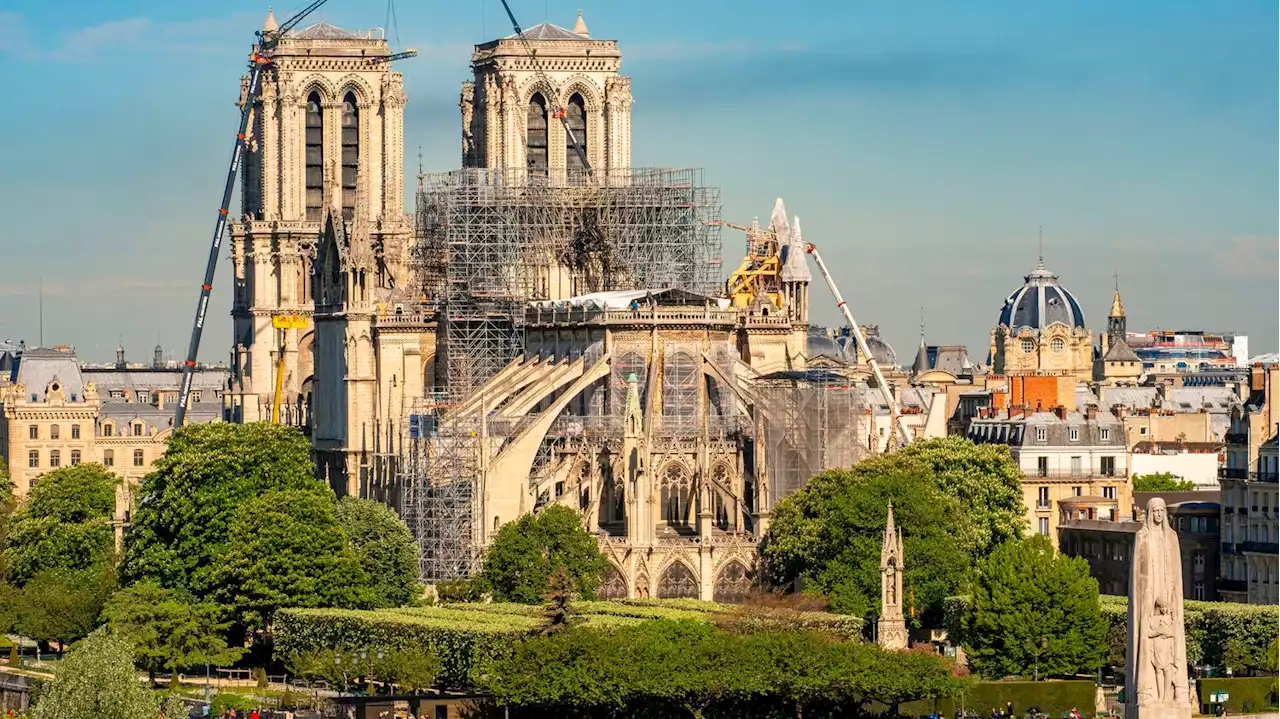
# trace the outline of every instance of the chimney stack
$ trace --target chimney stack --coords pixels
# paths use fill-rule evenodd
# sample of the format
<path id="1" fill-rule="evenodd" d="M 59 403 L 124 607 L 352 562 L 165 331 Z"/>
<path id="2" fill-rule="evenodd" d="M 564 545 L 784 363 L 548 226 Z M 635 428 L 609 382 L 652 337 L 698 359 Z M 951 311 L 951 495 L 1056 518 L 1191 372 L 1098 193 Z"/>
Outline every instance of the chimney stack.
<path id="1" fill-rule="evenodd" d="M 1098 413 L 1098 407 L 1094 404 L 1089 404 L 1086 409 L 1086 418 L 1090 421 L 1096 421 Z"/>
<path id="2" fill-rule="evenodd" d="M 1054 412 L 1060 420 L 1066 420 L 1067 416 L 1067 411 L 1066 407 L 1062 405 L 1059 405 L 1054 408 Z"/>

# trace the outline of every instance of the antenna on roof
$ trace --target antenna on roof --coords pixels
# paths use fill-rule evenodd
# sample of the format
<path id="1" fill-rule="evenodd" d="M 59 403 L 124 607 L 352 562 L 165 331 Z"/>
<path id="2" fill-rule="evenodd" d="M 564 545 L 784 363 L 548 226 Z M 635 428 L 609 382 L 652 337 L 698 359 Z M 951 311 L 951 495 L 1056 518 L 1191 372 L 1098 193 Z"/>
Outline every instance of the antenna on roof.
<path id="1" fill-rule="evenodd" d="M 41 276 L 38 285 L 39 305 L 38 322 L 39 347 L 44 347 L 43 338 L 43 281 Z"/>
<path id="2" fill-rule="evenodd" d="M 925 321 L 924 308 L 923 304 L 920 308 L 920 335 L 922 343 L 923 343 L 925 335 Z"/>
<path id="3" fill-rule="evenodd" d="M 1040 225 L 1038 235 L 1038 260 L 1040 265 L 1043 266 L 1043 227 L 1044 226 Z"/>

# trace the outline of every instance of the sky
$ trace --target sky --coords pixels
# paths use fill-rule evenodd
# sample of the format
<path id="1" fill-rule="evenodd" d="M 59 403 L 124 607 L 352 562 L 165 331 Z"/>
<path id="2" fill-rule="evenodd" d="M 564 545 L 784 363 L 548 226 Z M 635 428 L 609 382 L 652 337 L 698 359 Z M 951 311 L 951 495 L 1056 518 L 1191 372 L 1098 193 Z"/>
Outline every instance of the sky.
<path id="1" fill-rule="evenodd" d="M 768 216 L 775 196 L 802 219 L 806 239 L 818 245 L 860 324 L 875 324 L 909 365 L 923 325 L 929 344 L 964 344 L 981 360 L 1002 303 L 1035 264 L 1042 240 L 1045 263 L 1080 300 L 1092 330 L 1103 330 L 1117 274 L 1131 330 L 1166 328 L 1247 332 L 1253 354 L 1278 349 L 1277 4 L 1272 1 L 1128 0 L 844 2 L 509 0 L 525 27 L 547 20 L 570 28 L 580 8 L 594 38 L 618 39 L 633 91 L 633 166 L 703 167 L 705 182 L 721 188 L 724 218 L 743 223 Z M 40 340 L 39 286 L 43 285 L 43 342 L 74 344 L 82 359 L 107 361 L 122 340 L 131 359 L 147 360 L 158 341 L 175 360 L 185 353 L 235 125 L 238 81 L 266 2 L 179 0 L 5 0 L 0 3 L 0 74 L 7 78 L 0 127 L 0 338 Z M 394 49 L 417 48 L 420 56 L 398 63 L 409 98 L 405 121 L 407 155 L 421 150 L 427 170 L 449 170 L 460 162 L 459 82 L 468 76 L 471 45 L 509 33 L 499 0 L 415 1 L 332 0 L 314 16 L 348 29 L 386 27 Z M 231 267 L 222 258 L 200 357 L 213 362 L 229 356 Z M 813 288 L 813 321 L 840 324 L 824 287 Z M 736 265 L 743 238 L 724 233 L 726 266 Z M 285 0 L 274 10 L 281 21 L 305 3 Z"/>

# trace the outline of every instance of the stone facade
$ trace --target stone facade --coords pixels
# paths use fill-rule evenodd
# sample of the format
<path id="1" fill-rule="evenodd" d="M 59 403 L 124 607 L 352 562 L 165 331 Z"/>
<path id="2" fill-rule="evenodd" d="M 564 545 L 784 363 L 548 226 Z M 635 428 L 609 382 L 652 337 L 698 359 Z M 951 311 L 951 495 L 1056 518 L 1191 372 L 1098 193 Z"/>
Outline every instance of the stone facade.
<path id="1" fill-rule="evenodd" d="M 286 314 L 314 317 L 317 248 L 330 208 L 337 208 L 344 223 L 362 222 L 352 241 L 377 258 L 363 280 L 371 291 L 404 283 L 412 223 L 404 211 L 403 110 L 406 100 L 401 75 L 379 60 L 391 54 L 387 42 L 374 32 L 351 33 L 322 22 L 282 36 L 275 52 L 275 61 L 264 74 L 260 99 L 255 104 L 242 181 L 243 217 L 231 227 L 231 251 L 235 275 L 232 416 L 235 421 L 256 421 L 270 418 L 278 356 L 282 345 L 285 356 L 281 423 L 310 427 L 313 420 L 311 402 L 318 365 L 327 361 L 316 357 L 314 326 L 292 331 L 276 330 L 271 317 Z M 340 377 L 346 342 L 331 346 L 330 366 Z M 351 407 L 367 424 L 374 406 L 368 401 L 364 407 Z M 357 440 L 340 434 L 329 438 L 345 448 Z M 371 369 L 375 360 L 371 352 L 358 361 Z M 244 104 L 248 78 L 244 78 L 240 101 Z"/>
<path id="2" fill-rule="evenodd" d="M 1070 376 L 1087 381 L 1093 374 L 1093 350 L 1091 337 L 1082 311 L 1075 297 L 1059 284 L 1057 275 L 1047 270 L 1042 261 L 1024 279 L 1024 285 L 1007 298 L 996 327 L 991 332 L 990 355 L 992 359 L 992 372 L 997 375 L 1051 375 Z"/>
<path id="3" fill-rule="evenodd" d="M 182 371 L 164 364 L 157 347 L 157 360 L 150 365 L 125 363 L 123 347 L 117 350 L 117 362 L 113 366 L 82 367 L 71 347 L 64 347 L 25 349 L 15 354 L 8 373 L 0 377 L 0 459 L 8 466 L 17 497 L 23 498 L 43 474 L 60 467 L 98 462 L 123 479 L 117 498 L 117 530 L 127 523 L 132 510 L 135 488 L 164 450 L 166 441 L 172 433 L 173 404 L 177 399 Z M 219 421 L 223 416 L 222 400 L 228 372 L 218 368 L 201 368 L 196 372 L 186 421 L 193 423 Z"/>
<path id="4" fill-rule="evenodd" d="M 1031 531 L 1047 536 L 1056 548 L 1058 541 L 1059 504 L 1064 501 L 1091 498 L 1105 505 L 1105 519 L 1115 519 L 1131 504 L 1132 496 L 1122 422 L 1112 414 L 1098 412 L 1096 407 L 1087 407 L 1083 413 L 1060 405 L 1048 411 L 1017 407 L 998 412 L 986 410 L 970 423 L 967 436 L 976 443 L 996 443 L 1009 445 L 1014 460 L 1024 472 L 1023 498 Z"/>
<path id="5" fill-rule="evenodd" d="M 631 167 L 631 98 L 630 78 L 617 74 L 622 60 L 617 41 L 592 39 L 580 14 L 573 31 L 546 22 L 524 31 L 521 37 L 512 36 L 477 45 L 471 59 L 474 77 L 462 84 L 460 103 L 462 118 L 462 162 L 464 167 L 529 169 L 531 173 L 563 178 L 566 172 L 581 171 L 581 163 L 555 110 L 560 107 L 593 168 L 605 170 Z M 537 70 L 530 62 L 530 50 L 537 54 Z"/>
<path id="6" fill-rule="evenodd" d="M 1219 589 L 1224 599 L 1255 604 L 1276 604 L 1280 599 L 1280 562 L 1277 555 L 1280 548 L 1280 490 L 1277 449 L 1280 414 L 1280 367 L 1273 361 L 1259 361 L 1250 368 L 1249 393 L 1244 403 L 1232 411 L 1230 428 L 1226 436 L 1226 464 L 1220 471 L 1222 498 L 1222 528 L 1223 556 Z"/>

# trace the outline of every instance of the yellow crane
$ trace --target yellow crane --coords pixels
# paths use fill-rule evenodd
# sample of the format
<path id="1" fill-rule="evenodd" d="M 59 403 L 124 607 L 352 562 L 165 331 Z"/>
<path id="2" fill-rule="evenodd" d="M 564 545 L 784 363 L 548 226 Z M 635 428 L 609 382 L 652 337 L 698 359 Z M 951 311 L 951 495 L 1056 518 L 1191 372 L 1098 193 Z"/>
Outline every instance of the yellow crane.
<path id="1" fill-rule="evenodd" d="M 284 382 L 285 363 L 288 335 L 288 329 L 305 329 L 307 325 L 307 318 L 301 315 L 283 314 L 272 316 L 272 327 L 278 330 L 279 340 L 279 347 L 276 371 L 274 395 L 271 420 L 271 424 L 279 424 L 280 408 L 282 401 Z"/>

